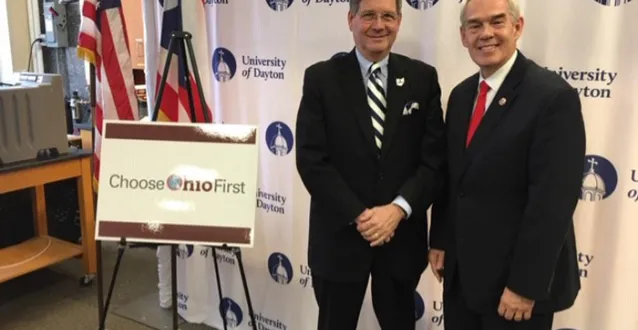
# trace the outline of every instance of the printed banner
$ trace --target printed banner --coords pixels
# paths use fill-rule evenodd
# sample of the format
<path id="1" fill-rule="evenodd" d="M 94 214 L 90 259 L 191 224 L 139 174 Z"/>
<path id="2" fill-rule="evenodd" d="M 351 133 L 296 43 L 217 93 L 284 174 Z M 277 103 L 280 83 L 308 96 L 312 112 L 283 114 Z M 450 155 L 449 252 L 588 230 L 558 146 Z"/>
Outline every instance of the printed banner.
<path id="1" fill-rule="evenodd" d="M 256 138 L 259 130 L 250 125 L 133 122 L 105 120 L 102 148 L 102 175 L 98 199 L 96 240 L 118 240 L 124 236 L 129 241 L 176 244 L 222 245 L 223 244 L 252 248 L 255 217 L 254 199 L 257 189 L 258 148 Z"/>
<path id="2" fill-rule="evenodd" d="M 316 328 L 317 310 L 310 279 L 313 274 L 307 264 L 309 197 L 296 172 L 294 149 L 296 116 L 301 95 L 303 72 L 309 65 L 352 50 L 354 44 L 347 22 L 348 0 L 204 0 L 181 2 L 184 17 L 196 17 L 184 21 L 184 28 L 194 34 L 193 42 L 207 100 L 217 122 L 257 125 L 259 129 L 259 175 L 255 199 L 256 217 L 253 249 L 242 249 L 245 267 L 258 329 L 302 330 Z M 638 80 L 638 41 L 632 31 L 638 31 L 638 0 L 525 0 L 520 2 L 526 26 L 518 46 L 524 55 L 568 81 L 580 93 L 587 130 L 587 158 L 583 166 L 582 196 L 575 217 L 583 288 L 573 308 L 557 315 L 553 329 L 576 330 L 627 329 L 638 324 L 638 315 L 626 295 L 638 291 L 638 242 L 635 238 L 638 226 L 635 216 L 638 212 L 638 150 L 629 146 L 638 138 L 638 97 L 635 92 Z M 403 2 L 403 19 L 394 50 L 437 67 L 442 89 L 442 103 L 445 108 L 451 88 L 478 70 L 459 38 L 461 0 L 407 0 Z M 236 257 L 231 252 L 217 251 L 223 295 L 218 295 L 212 250 L 198 245 L 184 245 L 179 248 L 179 313 L 188 321 L 223 328 L 222 317 L 235 329 L 252 329 Z M 417 329 L 443 329 L 442 289 L 427 268 L 415 293 Z M 363 306 L 359 329 L 379 329 L 368 292 Z M 157 3 L 145 0 L 148 16 L 156 19 L 146 21 L 147 37 L 156 36 L 161 22 Z M 147 46 L 147 62 L 154 63 L 157 51 Z M 159 41 L 147 40 L 150 45 Z"/>

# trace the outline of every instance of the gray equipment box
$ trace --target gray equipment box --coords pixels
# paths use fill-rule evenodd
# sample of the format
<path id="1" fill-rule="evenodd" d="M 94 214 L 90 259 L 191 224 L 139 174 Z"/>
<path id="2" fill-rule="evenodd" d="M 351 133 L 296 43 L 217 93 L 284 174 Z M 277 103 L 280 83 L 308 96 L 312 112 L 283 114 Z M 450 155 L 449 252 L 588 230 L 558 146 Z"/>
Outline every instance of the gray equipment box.
<path id="1" fill-rule="evenodd" d="M 7 164 L 21 161 L 37 159 L 49 159 L 69 152 L 67 136 L 66 115 L 62 82 L 62 77 L 57 74 L 44 74 L 26 72 L 18 74 L 18 86 L 0 87 L 0 164 Z"/>

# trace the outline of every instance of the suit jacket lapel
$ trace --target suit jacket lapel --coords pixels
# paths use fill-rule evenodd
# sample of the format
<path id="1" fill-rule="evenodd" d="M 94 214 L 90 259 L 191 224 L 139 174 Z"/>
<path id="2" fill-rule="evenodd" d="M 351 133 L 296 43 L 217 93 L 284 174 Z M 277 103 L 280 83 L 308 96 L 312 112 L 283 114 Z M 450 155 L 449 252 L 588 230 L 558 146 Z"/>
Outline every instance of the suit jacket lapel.
<path id="1" fill-rule="evenodd" d="M 353 50 L 346 56 L 342 57 L 341 68 L 342 77 L 341 82 L 341 87 L 344 92 L 345 97 L 350 103 L 346 105 L 353 114 L 360 128 L 366 142 L 367 146 L 374 156 L 377 154 L 374 139 L 374 135 L 371 118 L 370 109 L 368 105 L 365 86 L 361 72 L 359 63 Z"/>
<path id="2" fill-rule="evenodd" d="M 386 99 L 387 103 L 382 146 L 381 158 L 385 157 L 390 149 L 393 138 L 398 127 L 399 120 L 402 115 L 402 111 L 406 101 L 411 82 L 406 76 L 406 72 L 404 67 L 397 56 L 391 53 L 388 62 L 388 74 L 386 90 Z M 399 86 L 396 79 L 403 79 L 403 85 Z"/>
<path id="3" fill-rule="evenodd" d="M 461 92 L 462 99 L 459 101 L 458 106 L 462 108 L 460 112 L 460 121 L 461 123 L 460 128 L 462 131 L 462 139 L 458 139 L 460 144 L 458 147 L 462 152 L 464 156 L 466 153 L 466 145 L 467 135 L 472 114 L 474 105 L 474 99 L 476 98 L 478 91 L 476 87 L 478 86 L 479 75 L 477 74 L 471 78 L 469 82 Z"/>
<path id="4" fill-rule="evenodd" d="M 526 58 L 519 52 L 516 60 L 512 68 L 494 97 L 472 139 L 465 153 L 464 162 L 464 171 L 470 165 L 472 161 L 480 152 L 494 132 L 503 117 L 511 108 L 517 95 L 516 87 L 520 84 L 524 76 L 526 67 Z M 474 95 L 470 103 L 469 112 L 473 111 Z M 478 83 L 474 85 L 473 95 L 477 94 Z M 467 137 L 467 128 L 469 125 L 469 117 L 466 126 L 465 134 Z"/>
<path id="5" fill-rule="evenodd" d="M 467 161 L 466 139 L 470 120 L 473 109 L 474 98 L 476 97 L 477 91 L 476 87 L 478 83 L 478 74 L 476 74 L 461 87 L 455 96 L 454 109 L 449 109 L 447 113 L 458 113 L 457 121 L 459 125 L 449 125 L 450 129 L 455 128 L 452 132 L 455 139 L 450 141 L 455 143 L 450 145 L 450 151 L 454 153 L 450 155 L 456 161 L 451 162 L 452 166 L 453 182 L 455 183 L 461 180 Z"/>

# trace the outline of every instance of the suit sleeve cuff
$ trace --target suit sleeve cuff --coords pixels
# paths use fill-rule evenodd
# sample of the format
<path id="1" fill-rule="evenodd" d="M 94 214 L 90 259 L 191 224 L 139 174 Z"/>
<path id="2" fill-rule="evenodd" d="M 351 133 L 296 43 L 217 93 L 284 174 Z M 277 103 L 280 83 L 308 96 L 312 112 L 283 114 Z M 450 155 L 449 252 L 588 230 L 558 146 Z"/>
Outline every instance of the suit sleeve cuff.
<path id="1" fill-rule="evenodd" d="M 406 219 L 410 217 L 412 212 L 412 209 L 407 201 L 401 196 L 397 196 L 394 200 L 393 203 L 401 207 L 406 214 Z"/>

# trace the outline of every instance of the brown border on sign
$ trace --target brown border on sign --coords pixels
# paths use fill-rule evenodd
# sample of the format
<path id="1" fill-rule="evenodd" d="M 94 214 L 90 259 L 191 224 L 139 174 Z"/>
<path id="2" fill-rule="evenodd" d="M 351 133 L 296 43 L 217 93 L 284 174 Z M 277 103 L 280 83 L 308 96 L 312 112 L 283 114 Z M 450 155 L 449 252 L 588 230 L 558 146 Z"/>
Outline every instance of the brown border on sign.
<path id="1" fill-rule="evenodd" d="M 158 231 L 150 229 L 148 223 L 123 222 L 103 220 L 99 222 L 98 235 L 102 237 L 150 239 L 190 241 L 197 242 L 216 242 L 233 244 L 249 244 L 250 240 L 251 228 L 206 226 L 190 225 L 161 224 Z"/>
<path id="2" fill-rule="evenodd" d="M 181 142 L 203 142 L 222 143 L 245 144 L 256 144 L 256 128 L 251 129 L 249 134 L 245 138 L 241 139 L 232 135 L 210 134 L 195 126 L 166 125 L 130 124 L 116 123 L 107 123 L 105 138 L 110 139 L 124 139 Z"/>

